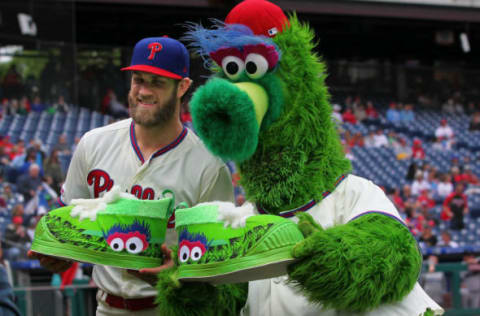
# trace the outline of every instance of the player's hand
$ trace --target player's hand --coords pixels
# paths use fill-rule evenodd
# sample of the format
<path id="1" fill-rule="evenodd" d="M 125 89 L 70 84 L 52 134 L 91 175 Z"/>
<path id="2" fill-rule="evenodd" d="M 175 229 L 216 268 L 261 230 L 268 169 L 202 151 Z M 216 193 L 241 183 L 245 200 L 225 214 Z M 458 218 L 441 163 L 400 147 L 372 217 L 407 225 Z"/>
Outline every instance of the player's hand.
<path id="1" fill-rule="evenodd" d="M 61 259 L 54 257 L 41 254 L 29 250 L 27 254 L 27 256 L 31 259 L 38 259 L 40 262 L 41 266 L 54 273 L 61 273 L 65 271 L 71 267 L 72 266 L 72 262 L 70 261 Z"/>
<path id="2" fill-rule="evenodd" d="M 174 262 L 172 256 L 172 250 L 168 248 L 165 244 L 162 244 L 161 250 L 162 250 L 164 258 L 164 264 L 158 267 L 141 269 L 137 271 L 135 270 L 127 270 L 127 272 L 133 275 L 154 286 L 155 286 L 158 281 L 157 275 L 159 272 L 174 266 Z"/>

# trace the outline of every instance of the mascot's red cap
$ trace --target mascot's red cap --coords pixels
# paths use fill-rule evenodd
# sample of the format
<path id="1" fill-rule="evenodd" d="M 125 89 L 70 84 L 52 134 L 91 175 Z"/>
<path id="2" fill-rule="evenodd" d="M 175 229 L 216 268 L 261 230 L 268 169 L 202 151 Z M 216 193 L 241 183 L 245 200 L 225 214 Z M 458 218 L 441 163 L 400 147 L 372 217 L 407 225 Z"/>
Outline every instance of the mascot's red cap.
<path id="1" fill-rule="evenodd" d="M 269 37 L 274 37 L 276 34 L 281 32 L 288 24 L 288 20 L 280 7 L 266 0 L 245 0 L 234 7 L 227 16 L 225 20 L 225 24 L 242 24 L 248 26 L 253 31 L 255 35 L 263 35 Z"/>

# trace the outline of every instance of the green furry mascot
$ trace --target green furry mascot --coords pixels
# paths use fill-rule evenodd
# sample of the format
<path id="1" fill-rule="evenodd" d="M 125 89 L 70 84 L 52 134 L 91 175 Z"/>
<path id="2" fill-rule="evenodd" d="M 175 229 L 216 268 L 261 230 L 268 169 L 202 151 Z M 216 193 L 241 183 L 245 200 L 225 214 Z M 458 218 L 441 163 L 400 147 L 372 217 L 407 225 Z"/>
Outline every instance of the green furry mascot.
<path id="1" fill-rule="evenodd" d="M 279 215 L 297 221 L 305 239 L 294 247 L 293 256 L 299 260 L 289 266 L 288 276 L 249 282 L 248 293 L 242 285 L 214 286 L 203 284 L 180 284 L 175 278 L 175 268 L 160 274 L 158 303 L 162 315 L 235 315 L 243 305 L 242 315 L 441 315 L 444 311 L 431 300 L 416 282 L 421 268 L 422 258 L 414 238 L 401 220 L 397 211 L 381 189 L 368 180 L 349 174 L 351 164 L 344 156 L 331 114 L 328 91 L 325 85 L 326 68 L 314 51 L 313 32 L 293 15 L 288 20 L 278 6 L 264 0 L 247 0 L 237 5 L 228 15 L 224 24 L 220 23 L 209 30 L 194 24 L 186 36 L 216 75 L 196 91 L 191 102 L 194 127 L 210 151 L 223 159 L 235 161 L 239 167 L 241 180 L 248 201 L 255 203 L 258 213 Z"/>

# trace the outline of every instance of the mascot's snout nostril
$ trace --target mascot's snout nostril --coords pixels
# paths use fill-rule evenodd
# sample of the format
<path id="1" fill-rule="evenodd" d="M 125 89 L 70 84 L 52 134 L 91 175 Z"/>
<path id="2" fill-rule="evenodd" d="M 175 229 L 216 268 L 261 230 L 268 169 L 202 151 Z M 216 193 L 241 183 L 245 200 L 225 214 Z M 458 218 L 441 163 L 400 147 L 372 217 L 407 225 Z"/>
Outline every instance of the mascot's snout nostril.
<path id="1" fill-rule="evenodd" d="M 213 112 L 210 119 L 213 121 L 221 122 L 226 123 L 230 123 L 232 119 L 230 114 L 224 111 L 215 111 L 217 112 Z"/>

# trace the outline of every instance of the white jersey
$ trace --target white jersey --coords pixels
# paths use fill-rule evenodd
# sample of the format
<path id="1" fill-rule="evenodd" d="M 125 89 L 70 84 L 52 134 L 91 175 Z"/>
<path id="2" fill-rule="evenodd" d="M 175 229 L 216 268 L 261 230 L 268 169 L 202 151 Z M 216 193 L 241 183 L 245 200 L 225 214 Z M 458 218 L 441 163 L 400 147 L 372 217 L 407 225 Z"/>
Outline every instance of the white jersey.
<path id="1" fill-rule="evenodd" d="M 69 204 L 72 199 L 83 198 L 95 198 L 101 196 L 115 185 L 141 199 L 162 199 L 162 192 L 167 189 L 175 193 L 175 203 L 186 202 L 189 206 L 208 201 L 234 201 L 233 190 L 230 174 L 226 165 L 210 154 L 196 135 L 185 127 L 182 132 L 172 143 L 154 153 L 149 159 L 143 157 L 135 138 L 134 124 L 131 118 L 116 123 L 89 131 L 81 139 L 74 153 L 61 194 L 61 203 Z M 93 271 L 93 279 L 102 291 L 126 298 L 134 298 L 154 296 L 158 293 L 151 285 L 128 273 L 125 269 L 96 265 Z M 172 220 L 167 231 L 166 242 L 168 246 L 178 243 Z"/>
<path id="2" fill-rule="evenodd" d="M 401 302 L 385 305 L 367 313 L 359 314 L 340 312 L 330 309 L 324 309 L 320 306 L 308 303 L 307 299 L 294 289 L 286 284 L 287 276 L 276 278 L 249 282 L 249 287 L 247 304 L 242 311 L 242 315 L 285 316 L 308 316 L 312 315 L 331 316 L 353 315 L 372 316 L 403 316 L 422 315 L 428 307 L 433 310 L 437 316 L 444 312 L 423 290 L 417 282 L 414 288 Z M 373 212 L 381 213 L 394 218 L 403 223 L 397 211 L 394 206 L 381 189 L 370 181 L 353 175 L 347 175 L 338 185 L 335 190 L 331 193 L 318 204 L 312 201 L 301 210 L 311 207 L 307 211 L 324 229 L 336 225 L 345 224 L 361 215 Z M 290 219 L 297 221 L 296 216 Z M 288 215 L 287 211 L 283 215 Z M 295 210 L 290 212 L 294 214 Z"/>

